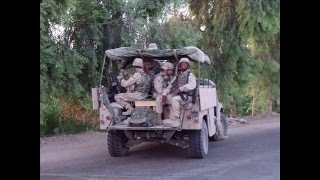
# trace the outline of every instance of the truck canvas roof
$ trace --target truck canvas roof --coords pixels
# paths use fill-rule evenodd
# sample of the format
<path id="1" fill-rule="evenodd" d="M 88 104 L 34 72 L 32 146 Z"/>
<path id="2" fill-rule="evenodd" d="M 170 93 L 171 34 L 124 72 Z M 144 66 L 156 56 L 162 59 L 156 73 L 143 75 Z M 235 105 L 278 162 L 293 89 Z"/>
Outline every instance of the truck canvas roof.
<path id="1" fill-rule="evenodd" d="M 112 49 L 106 50 L 105 53 L 105 57 L 107 57 L 111 60 L 122 61 L 121 63 L 121 67 L 125 67 L 126 65 L 131 64 L 135 57 L 136 58 L 148 59 L 152 58 L 154 59 L 163 60 L 174 61 L 183 57 L 187 57 L 190 60 L 197 63 L 202 63 L 211 64 L 209 57 L 198 48 L 193 46 L 189 46 L 179 49 L 153 49 L 149 50 L 145 49 L 145 50 L 133 48 L 131 47 L 123 47 Z"/>

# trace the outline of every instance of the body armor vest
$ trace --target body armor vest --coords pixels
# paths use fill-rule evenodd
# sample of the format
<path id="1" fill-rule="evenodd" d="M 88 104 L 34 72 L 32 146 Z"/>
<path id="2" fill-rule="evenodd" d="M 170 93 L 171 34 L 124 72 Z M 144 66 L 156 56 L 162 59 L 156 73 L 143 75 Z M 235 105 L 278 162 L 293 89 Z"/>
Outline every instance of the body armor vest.
<path id="1" fill-rule="evenodd" d="M 188 70 L 184 72 L 181 73 L 183 74 L 178 75 L 172 85 L 172 89 L 170 90 L 174 91 L 173 90 L 182 86 L 183 86 L 188 83 L 188 78 L 191 72 L 192 71 Z M 190 92 L 182 92 L 185 93 L 190 96 L 192 95 L 192 91 L 188 91 Z"/>
<path id="2" fill-rule="evenodd" d="M 165 89 L 169 84 L 171 80 L 171 79 L 168 75 L 167 77 L 164 73 L 160 73 L 156 75 L 155 75 L 153 79 L 153 83 L 155 79 L 159 76 L 161 76 L 163 78 L 162 87 Z M 155 93 L 155 88 L 154 91 Z"/>
<path id="3" fill-rule="evenodd" d="M 134 90 L 135 91 L 144 93 L 148 93 L 150 91 L 151 87 L 151 78 L 144 72 L 139 72 L 141 76 L 141 80 L 136 83 L 134 87 L 135 87 Z"/>

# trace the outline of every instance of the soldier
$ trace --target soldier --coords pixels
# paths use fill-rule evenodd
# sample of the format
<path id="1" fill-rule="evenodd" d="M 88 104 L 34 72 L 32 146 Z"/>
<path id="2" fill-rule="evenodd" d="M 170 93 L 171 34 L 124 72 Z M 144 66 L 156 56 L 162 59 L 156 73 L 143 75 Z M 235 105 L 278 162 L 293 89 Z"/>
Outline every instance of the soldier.
<path id="1" fill-rule="evenodd" d="M 131 115 L 134 109 L 129 102 L 133 102 L 137 100 L 141 100 L 146 98 L 148 95 L 149 90 L 150 92 L 151 82 L 150 77 L 144 72 L 143 67 L 143 60 L 140 58 L 135 58 L 132 64 L 136 71 L 128 80 L 124 80 L 123 74 L 121 72 L 117 78 L 123 87 L 128 88 L 126 87 L 134 86 L 133 92 L 116 94 L 114 98 L 116 102 L 117 102 L 128 111 L 124 112 L 123 111 L 123 115 Z"/>
<path id="2" fill-rule="evenodd" d="M 180 65 L 178 67 L 180 72 L 181 73 L 174 77 L 168 86 L 164 91 L 162 94 L 162 96 L 158 96 L 156 100 L 156 112 L 158 113 L 162 113 L 164 104 L 172 104 L 172 109 L 170 113 L 170 119 L 172 119 L 174 123 L 170 126 L 175 127 L 179 127 L 180 125 L 180 104 L 182 104 L 186 103 L 185 99 L 189 99 L 192 100 L 192 98 L 189 93 L 196 88 L 196 79 L 189 69 L 190 67 L 190 61 L 186 58 L 181 58 L 178 64 Z M 222 125 L 220 121 L 216 121 L 216 126 L 218 134 L 218 140 L 224 139 L 229 137 L 223 135 Z"/>
<path id="3" fill-rule="evenodd" d="M 159 70 L 157 69 L 160 67 L 159 63 L 152 58 L 148 58 L 144 59 L 144 69 L 147 74 L 150 75 L 150 76 L 152 80 L 157 73 L 158 75 Z M 156 43 L 151 43 L 147 46 L 146 50 L 158 50 L 158 47 Z"/>
<path id="4" fill-rule="evenodd" d="M 170 81 L 171 81 L 172 77 L 174 74 L 174 66 L 173 64 L 169 62 L 165 62 L 161 67 L 162 71 L 159 74 L 155 75 L 155 77 L 153 81 L 154 88 L 153 97 L 156 98 L 163 93 L 164 89 L 168 86 Z"/>
<path id="5" fill-rule="evenodd" d="M 159 62 L 155 61 L 155 59 L 153 58 L 144 58 L 144 71 L 145 71 L 148 76 L 149 74 L 150 79 L 152 80 L 154 79 L 156 74 L 158 74 L 160 70 L 160 66 Z M 151 43 L 147 46 L 146 50 L 158 50 L 158 48 L 157 44 L 153 43 Z M 152 85 L 149 93 L 149 97 L 151 97 L 153 96 L 154 88 Z"/>
<path id="6" fill-rule="evenodd" d="M 153 79 L 155 75 L 155 72 L 153 67 L 155 63 L 154 60 L 150 59 L 145 59 L 144 62 L 144 70 L 146 74 L 150 76 L 151 79 Z"/>
<path id="7" fill-rule="evenodd" d="M 180 73 L 172 79 L 171 83 L 167 87 L 162 94 L 162 96 L 158 96 L 156 100 L 156 112 L 161 114 L 163 110 L 163 105 L 166 104 L 172 104 L 172 109 L 170 113 L 170 119 L 174 121 L 173 122 L 172 127 L 179 127 L 180 125 L 180 104 L 183 104 L 187 102 L 182 99 L 183 97 L 187 98 L 191 98 L 192 97 L 188 97 L 188 92 L 190 92 L 196 88 L 196 79 L 189 69 L 190 67 L 190 62 L 188 58 L 181 58 L 178 64 L 178 66 Z"/>

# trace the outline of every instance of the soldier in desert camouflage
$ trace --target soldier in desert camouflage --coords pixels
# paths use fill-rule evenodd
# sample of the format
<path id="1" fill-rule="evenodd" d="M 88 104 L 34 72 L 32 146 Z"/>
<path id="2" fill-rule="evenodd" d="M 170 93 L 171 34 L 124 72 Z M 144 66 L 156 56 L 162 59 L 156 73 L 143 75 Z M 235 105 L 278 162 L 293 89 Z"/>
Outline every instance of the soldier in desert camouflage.
<path id="1" fill-rule="evenodd" d="M 162 95 L 157 97 L 156 102 L 156 112 L 160 114 L 162 113 L 164 104 L 170 104 L 172 105 L 172 109 L 170 113 L 170 119 L 173 120 L 172 127 L 179 127 L 180 125 L 180 104 L 182 104 L 186 103 L 182 98 L 180 94 L 184 94 L 188 97 L 186 98 L 191 98 L 193 97 L 189 97 L 189 92 L 190 92 L 196 88 L 196 80 L 195 76 L 191 73 L 190 69 L 190 62 L 188 58 L 181 58 L 179 62 L 178 61 L 178 66 L 180 73 L 172 79 L 171 83 L 168 86 L 163 92 Z"/>
<path id="2" fill-rule="evenodd" d="M 123 115 L 131 115 L 134 109 L 131 105 L 130 102 L 132 102 L 145 99 L 147 97 L 151 87 L 151 80 L 149 76 L 144 72 L 143 67 L 143 60 L 140 58 L 135 58 L 132 64 L 135 69 L 135 73 L 127 80 L 125 80 L 122 73 L 121 72 L 117 78 L 119 82 L 120 82 L 123 87 L 127 88 L 131 86 L 133 86 L 133 92 L 131 92 L 116 94 L 114 98 L 116 102 L 120 104 L 121 106 L 127 110 L 127 111 L 123 112 Z"/>

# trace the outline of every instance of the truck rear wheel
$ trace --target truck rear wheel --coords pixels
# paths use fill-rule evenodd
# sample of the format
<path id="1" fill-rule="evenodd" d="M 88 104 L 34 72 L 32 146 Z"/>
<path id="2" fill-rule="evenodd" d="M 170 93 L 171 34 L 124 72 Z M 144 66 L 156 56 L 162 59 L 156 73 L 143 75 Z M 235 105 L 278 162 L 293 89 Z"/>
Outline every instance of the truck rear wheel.
<path id="1" fill-rule="evenodd" d="M 208 153 L 208 147 L 209 143 L 208 134 L 208 129 L 207 125 L 205 121 L 203 121 L 201 129 L 196 131 L 191 135 L 190 140 L 189 149 L 188 147 L 189 152 L 189 156 L 193 158 L 204 158 Z"/>
<path id="2" fill-rule="evenodd" d="M 107 139 L 108 149 L 111 156 L 118 157 L 126 156 L 128 154 L 129 150 L 129 148 L 125 146 L 125 144 L 128 140 L 124 133 L 125 132 L 119 131 L 109 131 L 107 137 Z"/>

